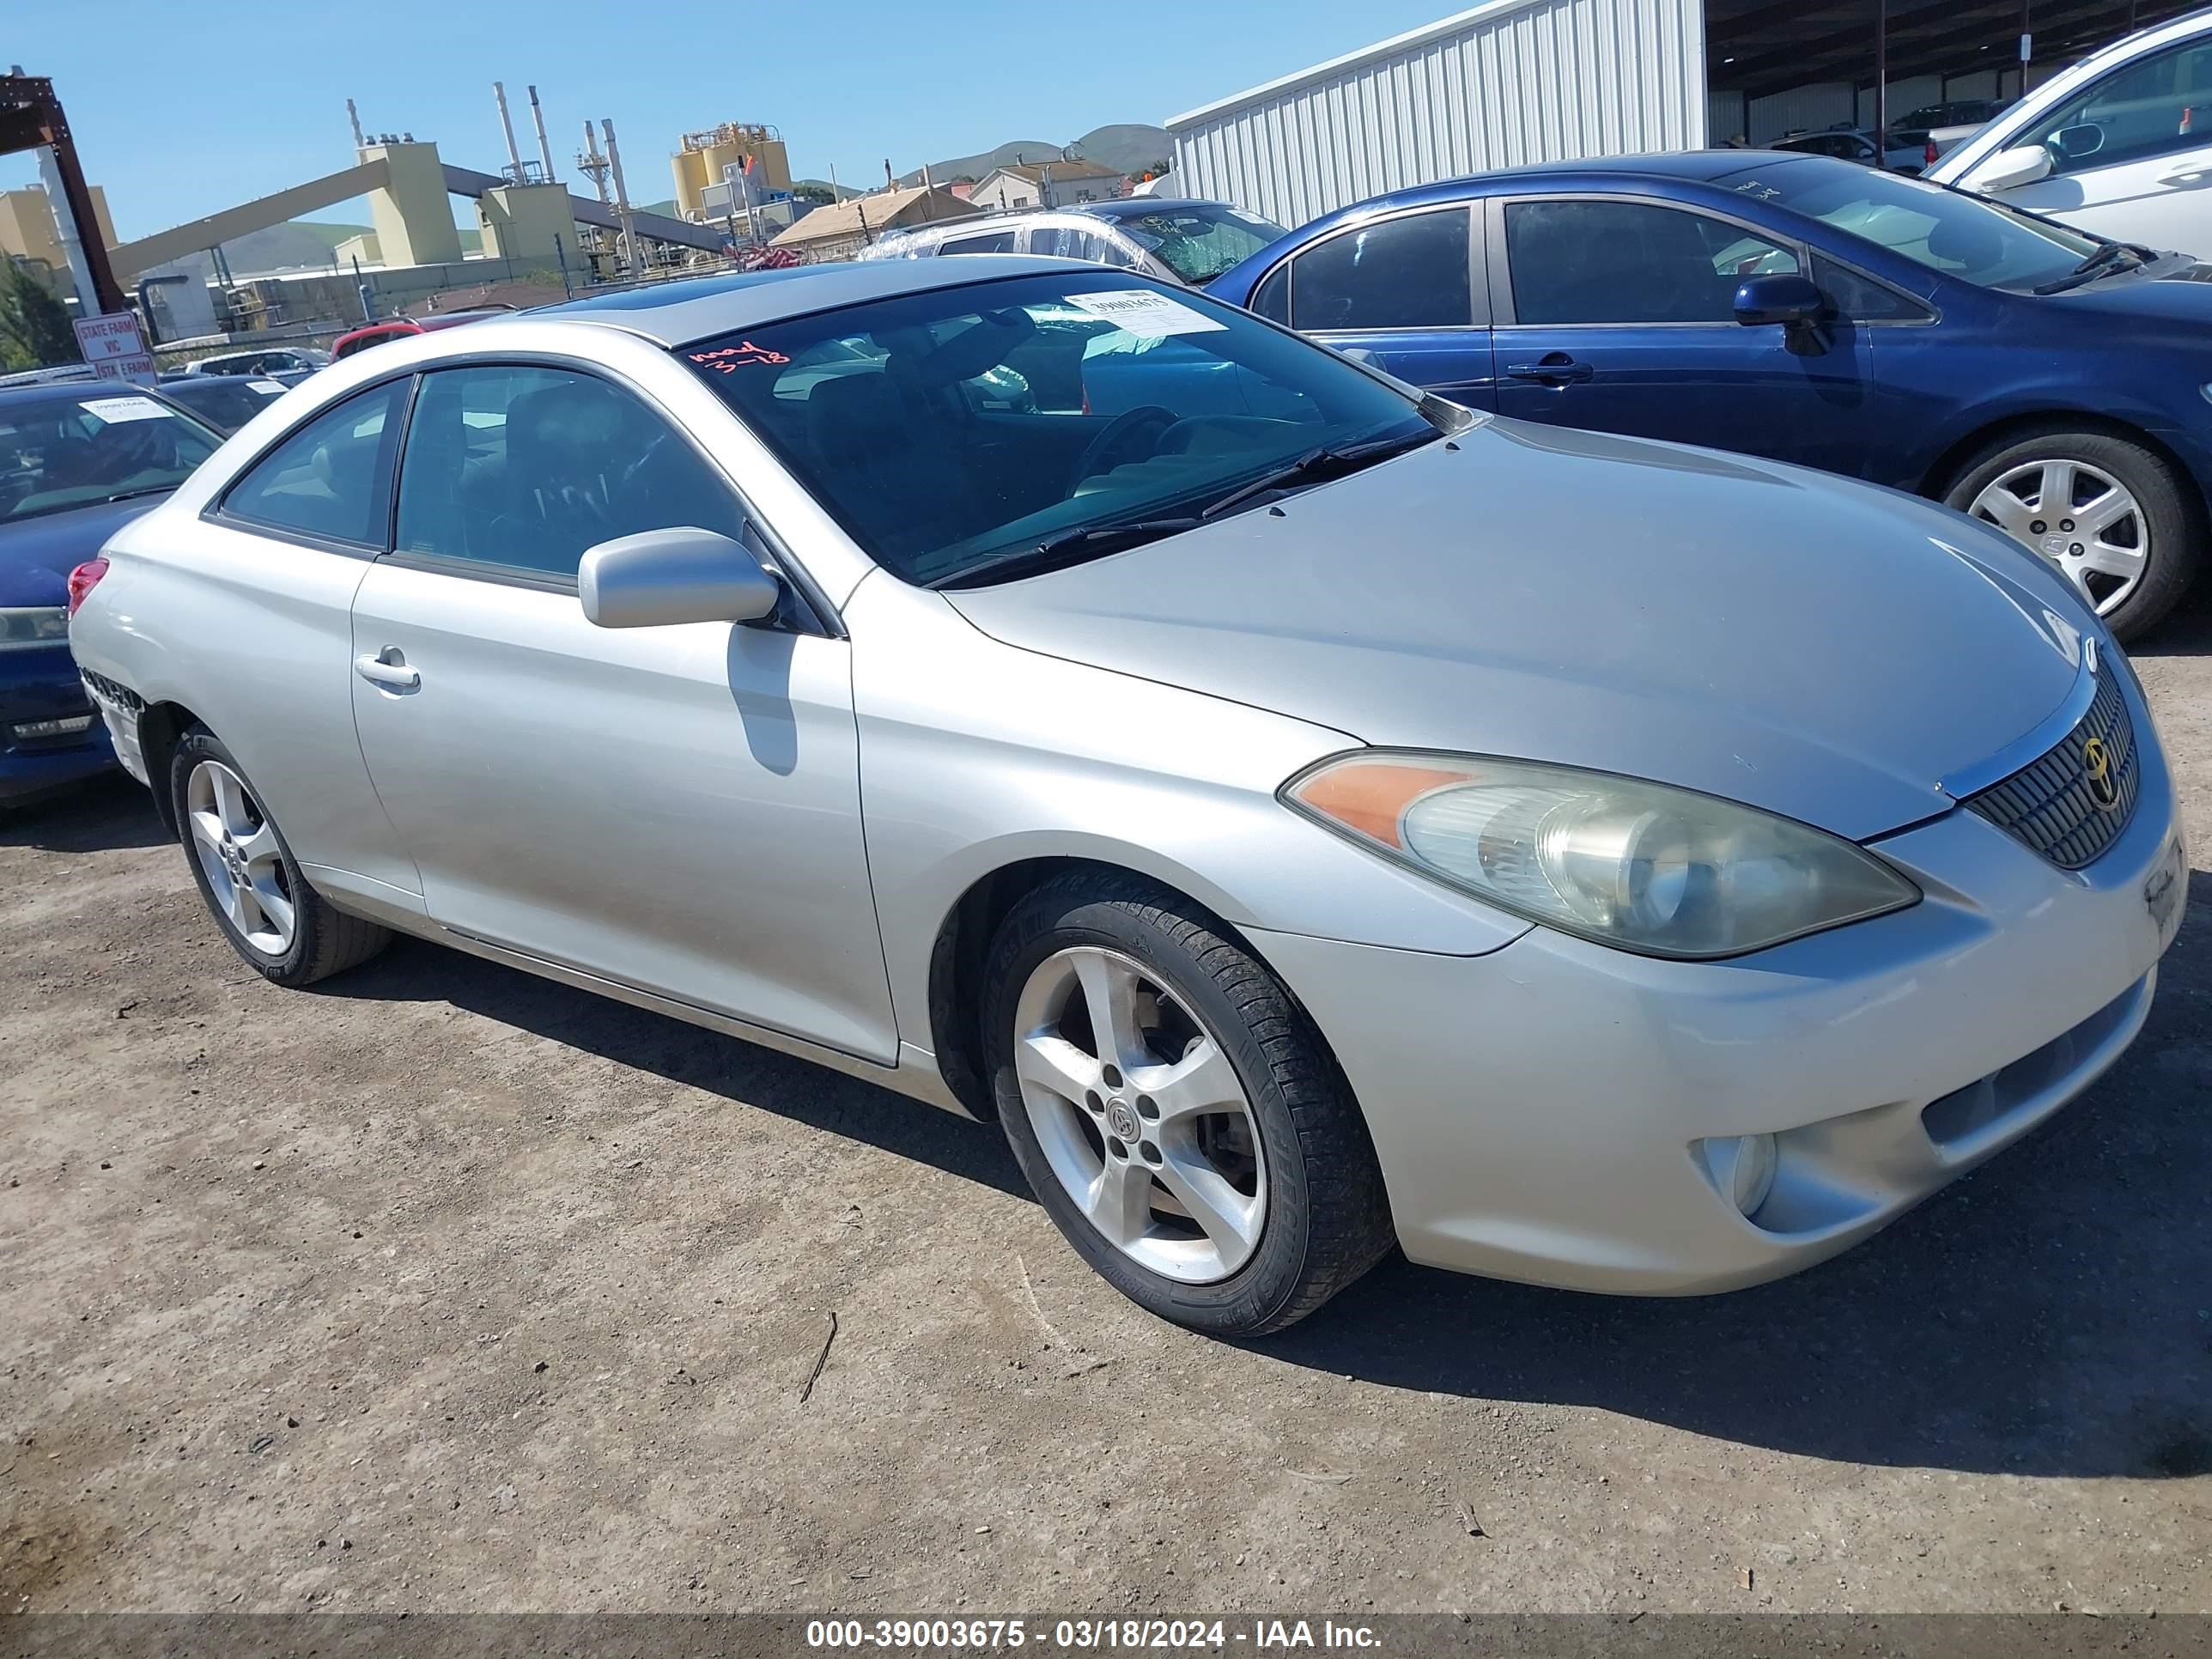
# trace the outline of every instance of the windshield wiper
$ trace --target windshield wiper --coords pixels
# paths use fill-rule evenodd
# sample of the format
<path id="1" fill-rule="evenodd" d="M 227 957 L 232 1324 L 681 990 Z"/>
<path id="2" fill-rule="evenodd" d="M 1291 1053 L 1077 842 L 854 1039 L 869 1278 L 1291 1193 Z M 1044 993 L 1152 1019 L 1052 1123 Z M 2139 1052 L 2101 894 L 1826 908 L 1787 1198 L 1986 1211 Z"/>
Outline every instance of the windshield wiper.
<path id="1" fill-rule="evenodd" d="M 1354 445 L 1317 447 L 1284 465 L 1232 489 L 1201 509 L 1200 517 L 1210 520 L 1270 493 L 1325 482 L 1426 443 L 1441 435 L 1435 428 L 1371 441 Z"/>
<path id="2" fill-rule="evenodd" d="M 172 483 L 136 488 L 111 494 L 100 498 L 103 504 L 127 500 L 148 495 L 169 491 L 178 487 Z"/>
<path id="3" fill-rule="evenodd" d="M 2101 244 L 2064 276 L 2034 289 L 2038 295 L 2057 293 L 2092 280 L 2124 257 L 2133 263 L 2124 269 L 2136 269 L 2150 263 L 2157 257 L 2153 249 L 2118 241 L 2108 241 Z"/>
<path id="4" fill-rule="evenodd" d="M 1080 557 L 1118 551 L 1200 526 L 1200 518 L 1184 516 L 1134 520 L 1071 530 L 1049 537 L 1034 547 L 947 574 L 925 584 L 933 589 L 963 586 L 980 580 L 1008 580 L 1077 562 Z"/>

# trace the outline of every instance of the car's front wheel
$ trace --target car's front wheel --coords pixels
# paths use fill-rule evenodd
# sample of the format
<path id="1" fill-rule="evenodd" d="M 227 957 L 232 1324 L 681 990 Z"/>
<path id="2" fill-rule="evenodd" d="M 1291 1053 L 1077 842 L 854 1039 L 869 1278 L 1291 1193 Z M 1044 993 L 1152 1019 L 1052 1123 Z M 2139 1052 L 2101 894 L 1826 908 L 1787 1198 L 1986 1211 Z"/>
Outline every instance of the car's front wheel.
<path id="1" fill-rule="evenodd" d="M 337 910 L 307 884 L 288 845 L 231 752 L 205 728 L 194 728 L 179 741 L 173 759 L 170 780 L 176 817 L 194 879 L 211 914 L 238 954 L 265 977 L 285 987 L 302 987 L 368 958 L 389 943 L 388 929 Z"/>
<path id="2" fill-rule="evenodd" d="M 1064 877 L 1029 895 L 1004 921 L 991 957 L 986 1017 L 998 1108 L 1013 1152 L 1043 1207 L 1083 1257 L 1115 1287 L 1154 1314 L 1213 1335 L 1250 1337 L 1292 1325 L 1365 1273 L 1394 1242 L 1374 1147 L 1348 1085 L 1310 1020 L 1277 980 L 1195 905 L 1134 878 L 1102 872 Z"/>
<path id="3" fill-rule="evenodd" d="M 2203 527 L 2182 479 L 2166 460 L 2141 444 L 2113 434 L 2054 428 L 2013 434 L 1996 442 L 1967 462 L 1945 493 L 1947 504 L 2002 529 L 2057 568 L 2123 641 L 2137 637 L 2162 619 L 2189 588 L 2200 561 Z"/>

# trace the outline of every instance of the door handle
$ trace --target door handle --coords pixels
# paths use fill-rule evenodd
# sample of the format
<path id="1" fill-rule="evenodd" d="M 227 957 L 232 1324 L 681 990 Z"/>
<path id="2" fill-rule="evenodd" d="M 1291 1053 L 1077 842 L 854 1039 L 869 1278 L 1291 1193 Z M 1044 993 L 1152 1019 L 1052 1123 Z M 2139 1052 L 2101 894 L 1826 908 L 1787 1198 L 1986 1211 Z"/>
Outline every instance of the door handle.
<path id="1" fill-rule="evenodd" d="M 1594 368 L 1564 353 L 1553 352 L 1536 362 L 1509 365 L 1505 372 L 1510 378 L 1556 387 L 1591 381 L 1595 376 Z"/>
<path id="2" fill-rule="evenodd" d="M 356 659 L 356 671 L 364 679 L 385 690 L 408 691 L 418 689 L 421 684 L 420 672 L 406 664 L 401 650 L 395 647 L 387 647 L 375 655 L 363 655 Z"/>

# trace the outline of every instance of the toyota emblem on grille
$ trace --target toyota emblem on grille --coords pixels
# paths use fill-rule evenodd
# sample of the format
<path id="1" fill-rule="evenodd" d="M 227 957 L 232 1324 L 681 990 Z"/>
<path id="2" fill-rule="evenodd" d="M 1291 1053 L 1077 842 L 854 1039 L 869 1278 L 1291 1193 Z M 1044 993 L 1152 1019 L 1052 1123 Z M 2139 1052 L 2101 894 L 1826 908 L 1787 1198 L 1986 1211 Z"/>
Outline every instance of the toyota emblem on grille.
<path id="1" fill-rule="evenodd" d="M 2100 808 L 2108 811 L 2115 810 L 2119 801 L 2119 787 L 2114 774 L 2112 759 L 2107 745 L 2102 738 L 2092 737 L 2084 743 L 2081 757 L 2085 779 L 2091 797 Z"/>

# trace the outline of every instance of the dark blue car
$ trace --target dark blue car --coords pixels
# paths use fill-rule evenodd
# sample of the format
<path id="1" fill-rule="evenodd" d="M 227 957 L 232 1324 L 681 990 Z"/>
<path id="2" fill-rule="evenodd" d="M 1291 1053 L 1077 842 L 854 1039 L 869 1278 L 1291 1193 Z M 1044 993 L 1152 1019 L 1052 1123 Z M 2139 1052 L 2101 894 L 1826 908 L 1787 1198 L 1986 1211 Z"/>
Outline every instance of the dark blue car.
<path id="1" fill-rule="evenodd" d="M 96 557 L 112 531 L 172 491 L 221 442 L 216 434 L 168 402 L 130 385 L 74 382 L 0 390 L 0 809 L 105 770 L 114 763 L 106 733 L 88 702 L 68 645 L 68 578 L 73 568 Z"/>
<path id="2" fill-rule="evenodd" d="M 2150 627 L 2179 599 L 2203 556 L 2212 477 L 2212 269 L 2181 256 L 2107 241 L 1966 194 L 1816 155 L 1721 150 L 1557 165 L 1450 181 L 1381 198 L 1316 221 L 1231 270 L 1207 289 L 1462 403 L 1506 416 L 1703 444 L 1826 468 L 1936 498 L 1998 525 L 2058 566 L 2124 638 Z"/>

